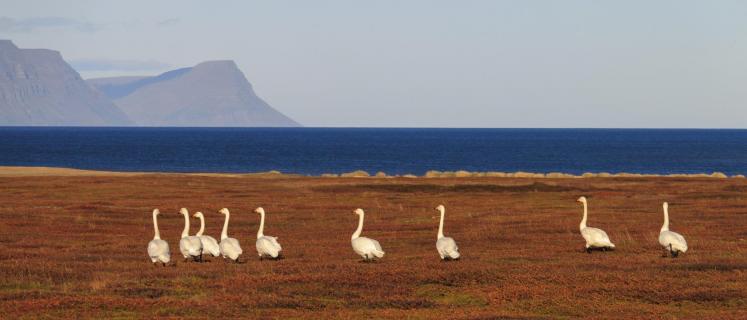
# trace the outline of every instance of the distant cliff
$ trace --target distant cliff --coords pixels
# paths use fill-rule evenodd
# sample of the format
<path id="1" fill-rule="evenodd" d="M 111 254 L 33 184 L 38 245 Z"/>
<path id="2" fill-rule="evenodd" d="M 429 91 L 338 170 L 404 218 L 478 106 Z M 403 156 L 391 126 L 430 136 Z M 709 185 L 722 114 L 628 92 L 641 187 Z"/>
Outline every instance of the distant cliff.
<path id="1" fill-rule="evenodd" d="M 193 67 L 174 70 L 152 77 L 124 77 L 89 79 L 88 82 L 103 92 L 134 121 L 139 125 L 152 126 L 224 126 L 247 127 L 283 127 L 300 126 L 298 123 L 274 109 L 256 95 L 251 85 L 233 61 L 207 61 Z"/>
<path id="2" fill-rule="evenodd" d="M 45 49 L 19 49 L 10 40 L 0 40 L 0 125 L 31 125 L 88 126 L 116 126 L 133 124 L 128 117 L 105 96 L 82 79 L 79 74 L 64 61 L 59 52 Z"/>

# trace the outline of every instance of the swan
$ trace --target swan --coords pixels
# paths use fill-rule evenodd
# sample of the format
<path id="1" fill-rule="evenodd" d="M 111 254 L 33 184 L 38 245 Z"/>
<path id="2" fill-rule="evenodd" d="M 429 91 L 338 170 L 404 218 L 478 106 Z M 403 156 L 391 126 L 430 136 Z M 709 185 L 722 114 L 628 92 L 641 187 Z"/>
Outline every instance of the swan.
<path id="1" fill-rule="evenodd" d="M 362 231 L 364 218 L 364 211 L 359 208 L 352 212 L 359 216 L 359 223 L 357 228 L 351 238 L 351 241 L 353 249 L 356 253 L 363 257 L 366 262 L 374 260 L 376 258 L 382 258 L 385 253 L 382 249 L 378 241 L 365 237 L 359 237 Z"/>
<path id="2" fill-rule="evenodd" d="M 445 212 L 445 208 L 442 204 L 435 208 L 440 212 L 440 220 L 437 237 L 436 247 L 439 254 L 442 260 L 456 260 L 460 258 L 460 254 L 458 251 L 458 247 L 454 239 L 450 237 L 445 237 L 443 233 L 443 227 Z"/>
<path id="3" fill-rule="evenodd" d="M 190 223 L 189 222 L 189 214 L 186 208 L 181 208 L 179 213 L 183 215 L 185 220 L 185 225 L 181 235 L 180 243 L 179 241 L 180 251 L 185 259 L 192 257 L 196 261 L 202 261 L 202 255 L 203 249 L 201 241 L 199 237 L 193 236 L 189 236 Z"/>
<path id="4" fill-rule="evenodd" d="M 586 223 L 587 221 L 587 201 L 586 197 L 582 196 L 577 201 L 583 204 L 584 211 L 582 220 L 580 223 L 579 227 L 581 234 L 586 241 L 585 249 L 590 254 L 592 249 L 596 248 L 600 248 L 604 251 L 614 249 L 615 245 L 611 242 L 607 234 L 602 230 L 597 228 L 587 227 Z"/>
<path id="5" fill-rule="evenodd" d="M 685 253 L 688 248 L 685 238 L 681 235 L 675 232 L 669 230 L 668 203 L 664 201 L 663 205 L 664 217 L 664 222 L 660 230 L 659 243 L 667 250 L 668 250 L 672 257 L 677 257 L 681 253 Z M 666 252 L 664 256 L 666 257 Z"/>
<path id="6" fill-rule="evenodd" d="M 161 262 L 163 266 L 170 262 L 170 251 L 168 243 L 160 238 L 160 234 L 157 221 L 157 215 L 161 213 L 158 209 L 154 209 L 152 213 L 154 229 L 155 233 L 153 238 L 148 244 L 148 249 L 147 247 L 148 254 L 153 263 Z"/>
<path id="7" fill-rule="evenodd" d="M 204 216 L 202 212 L 197 212 L 192 216 L 200 219 L 200 228 L 196 235 L 200 240 L 202 244 L 203 251 L 215 257 L 220 256 L 220 248 L 216 239 L 212 237 L 207 235 L 203 235 L 205 226 Z"/>
<path id="8" fill-rule="evenodd" d="M 261 207 L 259 207 L 254 210 L 254 212 L 260 214 L 260 224 L 259 229 L 257 233 L 256 248 L 260 259 L 267 257 L 274 259 L 278 258 L 282 249 L 281 245 L 277 242 L 277 237 L 267 236 L 263 235 L 265 216 L 265 210 Z"/>
<path id="9" fill-rule="evenodd" d="M 224 224 L 221 235 L 221 240 L 219 245 L 221 254 L 225 258 L 229 258 L 235 262 L 239 262 L 239 257 L 243 252 L 237 239 L 228 237 L 228 225 L 230 217 L 230 213 L 227 208 L 223 208 L 218 212 L 226 216 L 225 217 Z"/>

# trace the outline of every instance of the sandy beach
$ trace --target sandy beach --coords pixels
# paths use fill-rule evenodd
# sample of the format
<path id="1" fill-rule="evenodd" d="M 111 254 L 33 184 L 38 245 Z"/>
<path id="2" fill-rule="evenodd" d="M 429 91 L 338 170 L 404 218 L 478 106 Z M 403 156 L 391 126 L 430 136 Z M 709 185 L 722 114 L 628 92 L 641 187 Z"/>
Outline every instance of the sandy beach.
<path id="1" fill-rule="evenodd" d="M 123 173 L 51 168 L 0 167 L 0 244 L 0 309 L 7 318 L 137 318 L 164 317 L 197 318 L 213 317 L 414 318 L 442 317 L 459 319 L 501 317 L 517 319 L 574 318 L 704 318 L 737 319 L 747 317 L 747 196 L 747 180 L 686 177 L 549 178 L 545 177 L 342 178 L 303 177 L 269 173 L 252 175 Z M 206 214 L 206 234 L 219 238 L 223 217 L 215 211 L 226 206 L 232 213 L 229 234 L 239 240 L 244 249 L 243 264 L 232 264 L 211 256 L 205 263 L 184 262 L 176 255 L 184 218 L 176 212 L 183 207 Z M 606 230 L 618 250 L 585 254 L 578 226 L 583 209 L 575 200 L 580 194 L 589 197 L 589 225 Z M 367 210 L 363 235 L 379 240 L 387 255 L 377 263 L 361 263 L 349 245 L 358 218 L 350 211 L 358 207 Z M 661 202 L 670 202 L 671 228 L 687 237 L 691 249 L 678 259 L 664 258 L 656 239 L 662 224 Z M 278 261 L 259 261 L 253 245 L 259 220 L 253 209 L 262 205 L 267 211 L 266 233 L 279 237 L 286 258 Z M 153 236 L 151 210 L 159 207 L 161 235 L 170 245 L 175 264 L 157 268 L 149 262 L 145 248 Z M 438 213 L 433 208 L 440 203 L 447 207 L 445 233 L 458 241 L 463 259 L 455 262 L 440 262 L 435 247 Z M 199 227 L 198 219 L 192 219 L 192 233 Z"/>

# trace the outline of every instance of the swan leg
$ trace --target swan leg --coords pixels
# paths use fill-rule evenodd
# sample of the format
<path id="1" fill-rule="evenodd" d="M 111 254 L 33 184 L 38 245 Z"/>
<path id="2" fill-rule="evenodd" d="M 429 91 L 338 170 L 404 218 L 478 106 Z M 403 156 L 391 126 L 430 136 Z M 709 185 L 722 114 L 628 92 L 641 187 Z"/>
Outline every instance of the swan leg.
<path id="1" fill-rule="evenodd" d="M 672 248 L 672 244 L 670 242 L 669 246 L 669 250 L 672 257 L 675 258 L 677 257 L 677 252 Z"/>
<path id="2" fill-rule="evenodd" d="M 591 254 L 592 252 L 592 248 L 590 247 L 586 247 L 585 251 L 587 252 L 585 253 Z"/>

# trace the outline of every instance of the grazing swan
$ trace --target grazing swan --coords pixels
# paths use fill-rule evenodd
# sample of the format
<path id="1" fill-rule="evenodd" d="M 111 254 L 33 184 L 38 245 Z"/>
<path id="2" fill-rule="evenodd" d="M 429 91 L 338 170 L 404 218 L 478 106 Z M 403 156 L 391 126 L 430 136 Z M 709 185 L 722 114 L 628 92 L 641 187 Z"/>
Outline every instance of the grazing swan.
<path id="1" fill-rule="evenodd" d="M 160 238 L 160 234 L 157 221 L 157 215 L 161 213 L 158 209 L 154 209 L 152 213 L 154 229 L 155 233 L 153 239 L 149 242 L 147 250 L 149 256 L 153 263 L 161 262 L 163 266 L 170 262 L 170 251 L 168 243 Z"/>
<path id="2" fill-rule="evenodd" d="M 265 218 L 265 210 L 261 207 L 259 207 L 254 210 L 254 212 L 260 214 L 260 224 L 259 229 L 257 233 L 256 248 L 260 259 L 267 257 L 274 259 L 279 257 L 280 253 L 282 249 L 281 245 L 277 242 L 277 237 L 267 236 L 263 234 Z"/>
<path id="3" fill-rule="evenodd" d="M 359 237 L 362 231 L 364 218 L 364 211 L 359 208 L 352 212 L 359 216 L 359 224 L 351 239 L 353 250 L 363 258 L 366 262 L 374 260 L 376 258 L 382 258 L 385 253 L 380 245 L 378 241 L 365 237 Z"/>
<path id="4" fill-rule="evenodd" d="M 672 257 L 677 257 L 681 251 L 681 253 L 685 253 L 688 248 L 685 238 L 681 235 L 675 232 L 669 230 L 668 203 L 664 201 L 663 205 L 664 217 L 664 221 L 663 225 L 660 230 L 659 243 L 667 250 L 668 250 Z M 666 253 L 664 255 L 666 258 Z"/>
<path id="5" fill-rule="evenodd" d="M 185 259 L 192 257 L 196 261 L 202 261 L 202 255 L 203 249 L 201 241 L 198 237 L 194 236 L 189 236 L 190 223 L 189 220 L 189 214 L 186 208 L 181 208 L 179 213 L 183 215 L 185 220 L 185 225 L 181 237 L 179 244 L 180 246 L 180 251 Z"/>
<path id="6" fill-rule="evenodd" d="M 586 223 L 587 221 L 587 201 L 586 197 L 582 196 L 576 200 L 583 204 L 584 211 L 582 220 L 579 225 L 580 231 L 583 237 L 586 241 L 586 251 L 590 254 L 592 249 L 596 248 L 600 248 L 604 251 L 615 248 L 615 246 L 610 240 L 607 234 L 602 230 L 597 228 L 587 227 Z"/>
<path id="7" fill-rule="evenodd" d="M 445 208 L 442 204 L 435 208 L 440 212 L 440 220 L 438 232 L 437 237 L 436 247 L 440 256 L 442 260 L 455 260 L 459 259 L 460 255 L 458 251 L 458 247 L 456 243 L 453 238 L 449 237 L 445 237 L 443 233 L 443 228 L 445 212 Z"/>
<path id="8" fill-rule="evenodd" d="M 229 258 L 235 262 L 239 262 L 239 257 L 243 252 L 237 239 L 228 237 L 228 225 L 230 217 L 230 212 L 226 207 L 218 211 L 225 216 L 224 224 L 221 235 L 220 248 L 221 255 L 225 258 Z"/>
<path id="9" fill-rule="evenodd" d="M 203 248 L 203 252 L 206 252 L 211 255 L 215 257 L 220 256 L 220 248 L 216 239 L 212 237 L 207 235 L 203 235 L 205 226 L 205 222 L 203 213 L 197 211 L 193 216 L 200 219 L 200 228 L 196 235 L 200 240 Z"/>

